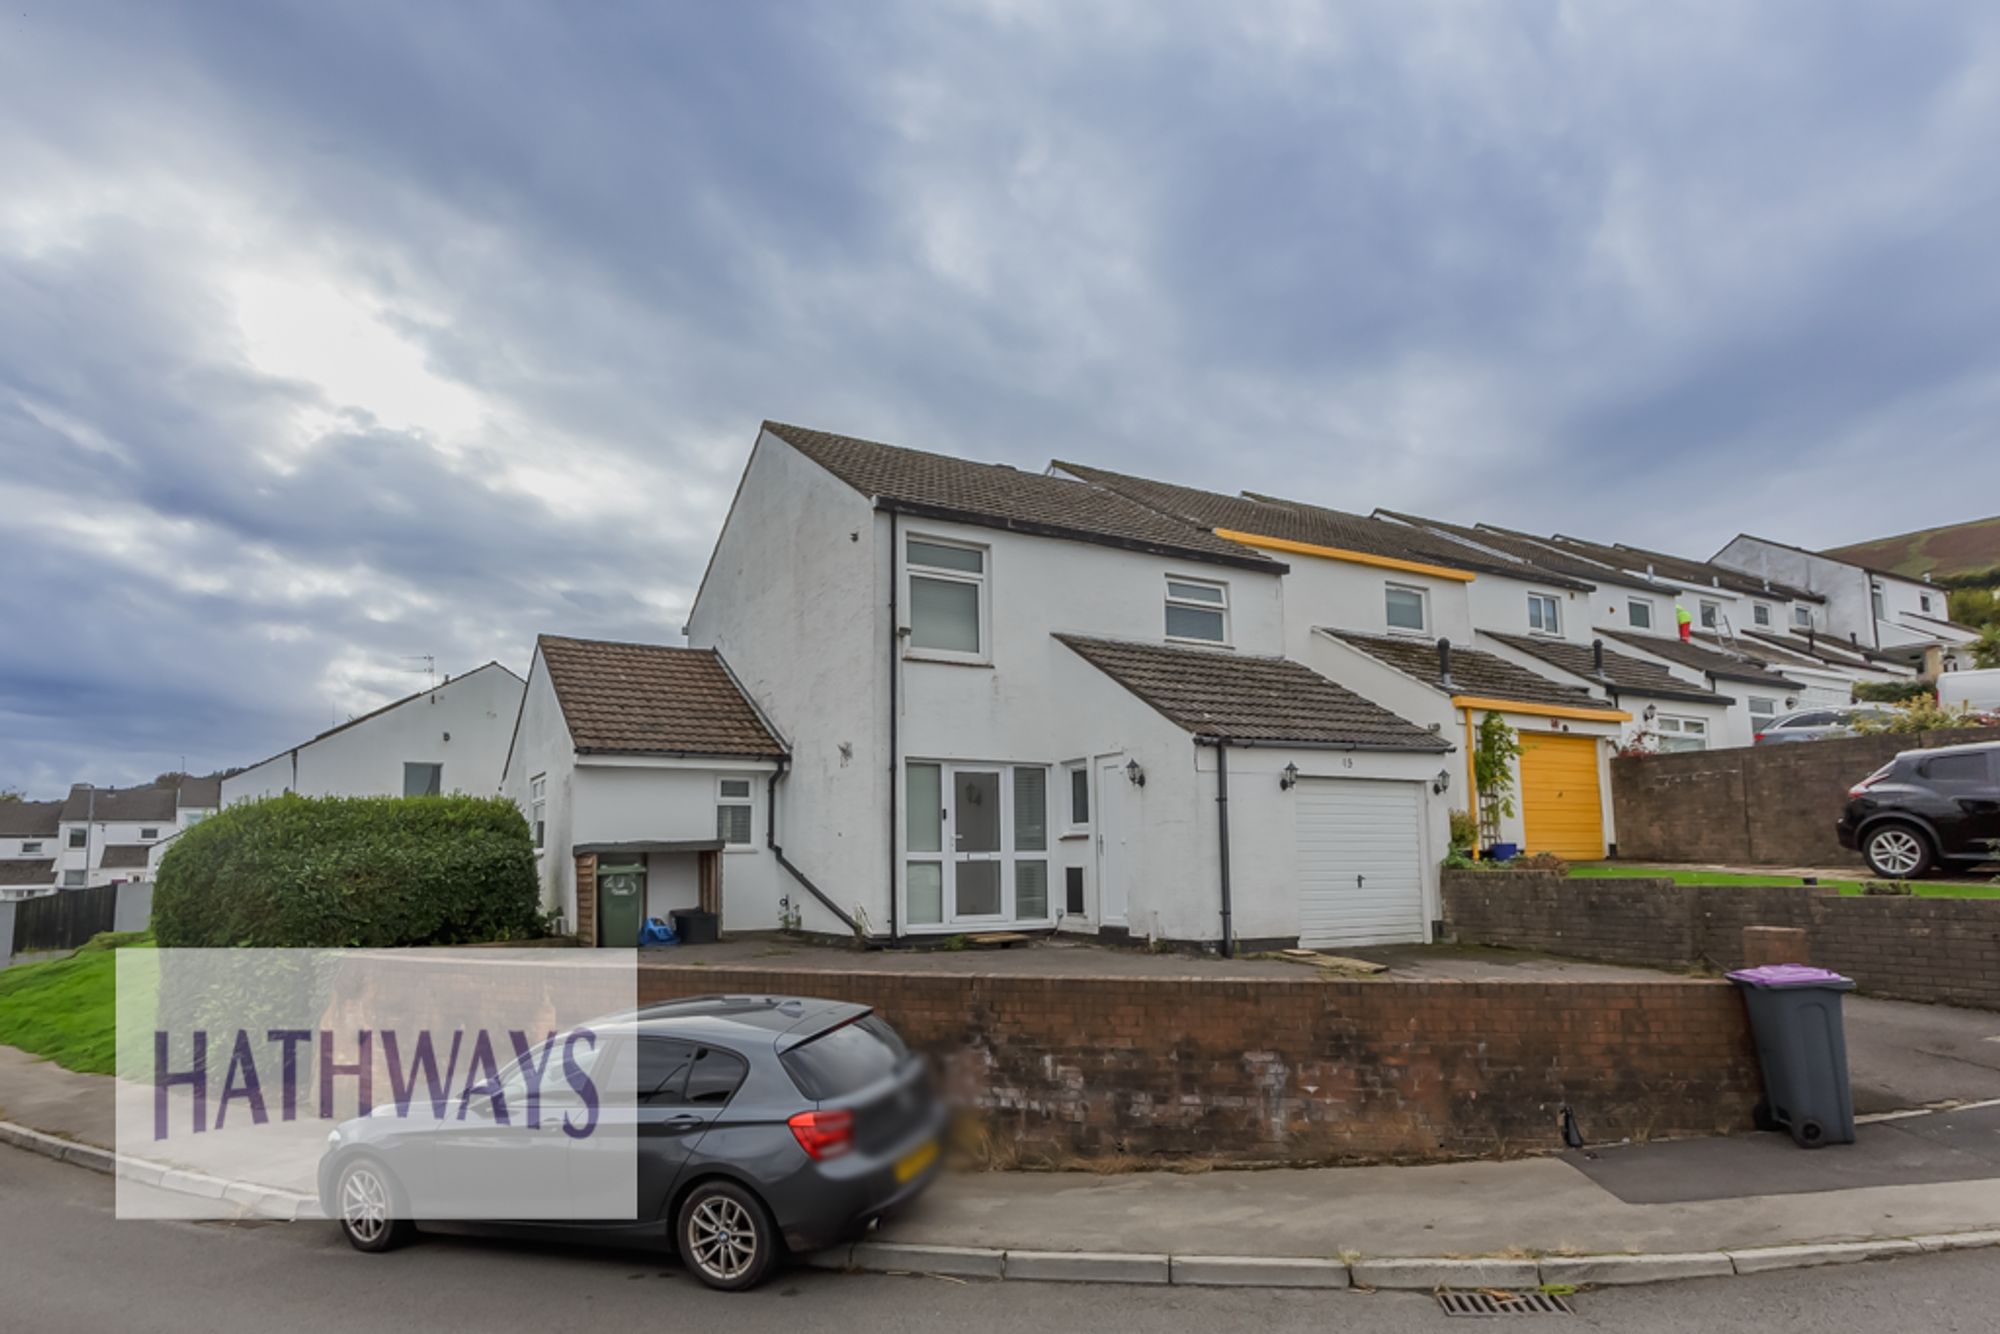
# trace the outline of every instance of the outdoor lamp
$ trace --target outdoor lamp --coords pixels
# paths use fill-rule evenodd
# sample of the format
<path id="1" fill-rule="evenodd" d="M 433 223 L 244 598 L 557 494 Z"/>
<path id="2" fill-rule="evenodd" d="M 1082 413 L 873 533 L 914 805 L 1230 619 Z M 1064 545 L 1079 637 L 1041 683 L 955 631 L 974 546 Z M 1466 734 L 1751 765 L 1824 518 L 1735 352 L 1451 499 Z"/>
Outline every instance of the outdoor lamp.
<path id="1" fill-rule="evenodd" d="M 1133 785 L 1144 788 L 1145 783 L 1145 772 L 1136 759 L 1128 760 L 1126 771 L 1128 779 Z"/>
<path id="2" fill-rule="evenodd" d="M 1450 783 L 1450 770 L 1441 769 L 1432 785 L 1433 795 L 1441 795 L 1448 790 Z"/>
<path id="3" fill-rule="evenodd" d="M 1293 788 L 1297 781 L 1299 773 L 1296 763 L 1288 763 L 1280 774 L 1280 784 L 1281 790 L 1289 790 Z"/>

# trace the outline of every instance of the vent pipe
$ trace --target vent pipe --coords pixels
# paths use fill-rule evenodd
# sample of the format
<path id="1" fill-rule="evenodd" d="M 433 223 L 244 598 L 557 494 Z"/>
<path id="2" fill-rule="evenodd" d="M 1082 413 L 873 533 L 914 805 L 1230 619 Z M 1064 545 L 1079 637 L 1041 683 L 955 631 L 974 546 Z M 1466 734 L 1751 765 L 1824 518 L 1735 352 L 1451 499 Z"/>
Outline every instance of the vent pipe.
<path id="1" fill-rule="evenodd" d="M 1441 637 L 1437 642 L 1439 661 L 1439 686 L 1449 693 L 1456 690 L 1451 671 L 1451 658 L 1452 646 L 1448 637 Z"/>

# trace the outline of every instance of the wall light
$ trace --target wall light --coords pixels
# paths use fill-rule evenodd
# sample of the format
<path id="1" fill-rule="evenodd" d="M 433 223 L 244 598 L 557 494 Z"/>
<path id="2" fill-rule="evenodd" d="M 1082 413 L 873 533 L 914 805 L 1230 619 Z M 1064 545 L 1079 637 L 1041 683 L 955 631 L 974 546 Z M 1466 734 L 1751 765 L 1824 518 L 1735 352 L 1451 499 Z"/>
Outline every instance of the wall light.
<path id="1" fill-rule="evenodd" d="M 1441 770 L 1431 785 L 1434 795 L 1442 795 L 1449 789 L 1451 776 L 1449 770 Z"/>
<path id="2" fill-rule="evenodd" d="M 1295 763 L 1288 763 L 1280 774 L 1280 790 L 1291 790 L 1295 785 L 1299 775 L 1299 771 Z"/>
<path id="3" fill-rule="evenodd" d="M 1143 788 L 1146 781 L 1145 773 L 1142 767 L 1136 759 L 1128 760 L 1126 771 L 1127 778 L 1133 785 Z"/>

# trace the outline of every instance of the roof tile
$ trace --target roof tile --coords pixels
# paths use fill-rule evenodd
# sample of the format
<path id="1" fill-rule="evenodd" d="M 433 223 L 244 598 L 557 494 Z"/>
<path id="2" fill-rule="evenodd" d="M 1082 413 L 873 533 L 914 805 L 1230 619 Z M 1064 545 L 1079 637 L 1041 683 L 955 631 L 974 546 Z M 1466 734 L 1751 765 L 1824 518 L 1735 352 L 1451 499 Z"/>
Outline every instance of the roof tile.
<path id="1" fill-rule="evenodd" d="M 1712 703 L 1732 702 L 1706 687 L 1694 684 L 1673 676 L 1669 669 L 1656 663 L 1607 649 L 1603 655 L 1604 676 L 1617 691 L 1646 697 Z M 1488 631 L 1483 631 L 1488 637 L 1538 659 L 1562 671 L 1584 679 L 1594 679 L 1596 666 L 1593 647 L 1568 641 Z"/>
<path id="2" fill-rule="evenodd" d="M 1451 654 L 1452 693 L 1532 704 L 1613 711 L 1615 706 L 1591 695 L 1585 687 L 1560 684 L 1488 651 L 1454 645 Z M 1434 688 L 1443 689 L 1438 650 L 1434 642 L 1322 628 L 1323 632 Z"/>
<path id="3" fill-rule="evenodd" d="M 1677 638 L 1648 636 L 1607 629 L 1604 634 L 1633 647 L 1704 672 L 1712 677 L 1797 691 L 1805 687 L 1770 670 L 1766 662 L 1745 654 L 1735 654 L 1700 641 L 1683 642 Z"/>
<path id="4" fill-rule="evenodd" d="M 785 753 L 713 650 L 586 640 L 543 635 L 537 643 L 578 753 L 678 754 L 725 757 L 778 758 Z"/>

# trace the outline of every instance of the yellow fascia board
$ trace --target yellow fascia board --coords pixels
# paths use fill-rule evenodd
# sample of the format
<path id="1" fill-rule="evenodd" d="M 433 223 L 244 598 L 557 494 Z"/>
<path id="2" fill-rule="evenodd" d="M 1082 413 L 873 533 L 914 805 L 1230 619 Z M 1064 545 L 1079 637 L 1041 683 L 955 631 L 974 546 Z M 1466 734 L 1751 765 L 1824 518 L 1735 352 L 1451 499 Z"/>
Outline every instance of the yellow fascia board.
<path id="1" fill-rule="evenodd" d="M 1632 715 L 1628 711 L 1612 708 L 1592 709 L 1465 695 L 1451 696 L 1452 705 L 1459 708 L 1515 713 L 1523 715 L 1593 721 L 1629 721 Z"/>
<path id="2" fill-rule="evenodd" d="M 1383 568 L 1459 582 L 1471 582 L 1477 577 L 1472 572 L 1428 563 L 1389 557 L 1227 529 L 1218 528 L 1212 531 L 1218 537 L 1256 548 L 1305 555 Z"/>

